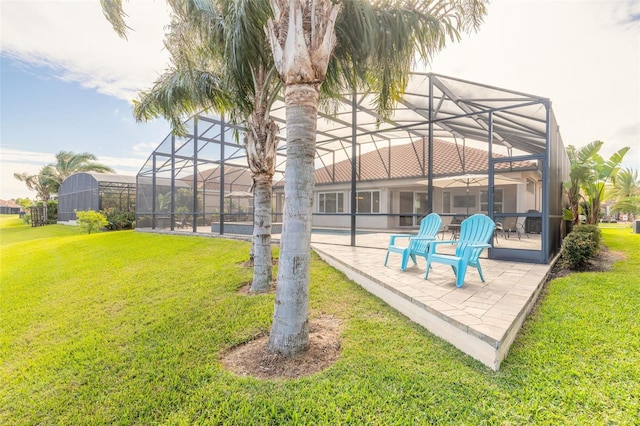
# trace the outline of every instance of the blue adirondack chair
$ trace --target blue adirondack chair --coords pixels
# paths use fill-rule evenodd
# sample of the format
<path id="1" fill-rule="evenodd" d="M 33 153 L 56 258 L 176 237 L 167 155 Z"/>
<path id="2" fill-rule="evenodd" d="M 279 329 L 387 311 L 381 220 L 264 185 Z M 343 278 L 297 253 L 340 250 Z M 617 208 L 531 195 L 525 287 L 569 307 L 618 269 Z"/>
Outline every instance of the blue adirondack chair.
<path id="1" fill-rule="evenodd" d="M 417 235 L 403 234 L 397 234 L 391 235 L 384 264 L 386 267 L 389 256 L 389 253 L 399 253 L 402 255 L 401 270 L 405 272 L 409 257 L 416 264 L 416 256 L 421 256 L 426 259 L 428 251 L 428 246 L 430 242 L 435 240 L 437 235 L 440 230 L 442 224 L 442 220 L 439 215 L 435 213 L 431 213 L 422 219 L 420 229 Z M 403 238 L 409 238 L 408 245 L 397 245 L 395 241 Z"/>
<path id="2" fill-rule="evenodd" d="M 456 283 L 457 287 L 462 287 L 467 269 L 470 266 L 477 269 L 482 282 L 485 281 L 483 276 L 479 257 L 483 250 L 491 247 L 490 242 L 494 233 L 495 228 L 495 224 L 488 216 L 481 214 L 475 214 L 463 221 L 461 225 L 460 235 L 457 240 L 433 242 L 429 244 L 429 250 L 427 258 L 427 266 L 425 276 L 427 280 L 429 272 L 432 263 L 440 263 L 447 264 L 451 266 L 456 276 Z M 437 253 L 437 246 L 443 244 L 453 244 L 457 245 L 454 255 L 450 254 Z"/>

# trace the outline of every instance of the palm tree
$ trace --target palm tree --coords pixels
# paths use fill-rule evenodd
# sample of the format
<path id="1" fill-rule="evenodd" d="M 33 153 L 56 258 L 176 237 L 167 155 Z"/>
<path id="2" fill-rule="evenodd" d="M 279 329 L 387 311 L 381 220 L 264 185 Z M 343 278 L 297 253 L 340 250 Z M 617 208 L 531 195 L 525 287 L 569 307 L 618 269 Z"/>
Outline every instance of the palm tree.
<path id="1" fill-rule="evenodd" d="M 337 1 L 327 0 L 215 1 L 174 1 L 211 17 L 217 6 L 226 5 L 225 12 L 238 14 L 239 19 L 228 30 L 232 36 L 217 41 L 224 46 L 221 56 L 229 66 L 226 75 L 235 79 L 241 94 L 240 103 L 271 98 L 248 84 L 261 74 L 258 67 L 251 66 L 253 57 L 265 61 L 264 34 L 265 28 L 277 74 L 285 87 L 287 134 L 287 155 L 285 189 L 285 205 L 275 313 L 268 346 L 271 352 L 290 355 L 300 352 L 308 346 L 308 302 L 313 166 L 318 108 L 321 88 L 327 93 L 340 93 L 362 89 L 377 93 L 377 110 L 383 117 L 390 113 L 394 102 L 401 94 L 417 52 L 424 60 L 443 48 L 447 39 L 459 39 L 460 31 L 477 28 L 485 13 L 485 0 L 447 0 L 435 1 L 381 0 L 374 3 L 364 0 Z M 120 0 L 102 0 L 103 10 L 122 35 L 126 29 Z M 269 5 L 268 20 L 263 22 L 260 5 Z M 215 33 L 220 22 L 209 18 L 208 28 Z M 171 107 L 181 101 L 167 97 Z M 270 76 L 271 66 L 266 66 L 261 70 Z M 253 123 L 265 123 L 257 115 Z M 252 117 L 245 120 L 252 126 Z M 269 125 L 267 134 L 274 130 Z"/>
<path id="2" fill-rule="evenodd" d="M 55 156 L 57 161 L 49 165 L 51 173 L 51 177 L 54 181 L 55 193 L 57 193 L 59 187 L 65 179 L 73 174 L 80 172 L 86 172 L 111 173 L 115 171 L 108 166 L 94 162 L 98 160 L 95 155 L 87 152 L 77 154 L 70 151 L 60 151 Z"/>
<path id="3" fill-rule="evenodd" d="M 585 203 L 583 209 L 588 224 L 597 224 L 600 213 L 600 206 L 605 194 L 605 188 L 608 182 L 616 177 L 622 160 L 630 148 L 625 146 L 616 152 L 606 161 L 600 156 L 599 152 L 603 145 L 603 141 L 596 140 L 579 149 L 570 144 L 566 149 L 570 163 L 570 180 L 563 184 L 567 192 L 573 213 L 573 224 L 578 224 L 581 204 Z"/>
<path id="4" fill-rule="evenodd" d="M 248 165 L 252 174 L 254 193 L 254 223 L 252 245 L 254 272 L 250 292 L 259 293 L 269 290 L 272 280 L 271 223 L 272 188 L 277 146 L 277 124 L 268 114 L 281 86 L 270 56 L 263 29 L 270 14 L 268 3 L 259 1 L 233 1 L 197 2 L 168 0 L 173 12 L 170 30 L 166 37 L 165 45 L 170 54 L 171 68 L 157 80 L 150 91 L 142 93 L 139 101 L 134 101 L 134 114 L 138 120 L 148 120 L 162 115 L 170 121 L 175 133 L 184 135 L 183 118 L 204 110 L 213 110 L 222 114 L 228 114 L 233 121 L 245 124 L 247 129 L 243 139 Z M 121 2 L 102 0 L 103 11 L 118 33 L 126 38 L 126 28 Z"/>
<path id="5" fill-rule="evenodd" d="M 365 84 L 367 89 L 378 94 L 376 100 L 378 112 L 387 113 L 403 90 L 416 53 L 426 60 L 434 53 L 443 48 L 448 38 L 457 39 L 461 30 L 477 28 L 485 12 L 485 1 L 421 1 L 393 0 L 373 2 L 362 0 L 341 1 L 329 0 L 270 0 L 274 17 L 268 21 L 267 32 L 276 67 L 285 87 L 287 138 L 287 159 L 285 173 L 285 203 L 274 318 L 268 345 L 268 351 L 291 356 L 308 348 L 308 301 L 311 224 L 316 128 L 321 85 L 326 82 L 332 88 L 346 87 L 354 90 Z"/>
<path id="6" fill-rule="evenodd" d="M 588 200 L 589 204 L 587 223 L 595 225 L 599 221 L 601 203 L 604 198 L 606 185 L 615 178 L 619 170 L 621 162 L 631 147 L 624 147 L 619 150 L 610 156 L 609 160 L 605 160 L 598 154 L 593 155 L 593 170 L 590 179 L 583 184 L 583 190 Z"/>
<path id="7" fill-rule="evenodd" d="M 618 172 L 612 182 L 613 186 L 609 193 L 607 198 L 611 198 L 615 201 L 611 207 L 611 211 L 617 213 L 624 213 L 636 215 L 640 214 L 640 181 L 637 170 L 627 168 Z"/>
<path id="8" fill-rule="evenodd" d="M 57 185 L 53 178 L 53 171 L 51 166 L 46 166 L 41 169 L 39 173 L 35 175 L 31 175 L 25 172 L 21 173 L 14 173 L 14 178 L 25 183 L 28 189 L 36 191 L 38 198 L 44 202 L 48 202 L 52 194 L 57 192 Z"/>
<path id="9" fill-rule="evenodd" d="M 42 168 L 37 175 L 30 175 L 27 173 L 14 173 L 15 178 L 25 183 L 29 189 L 36 190 L 39 198 L 44 202 L 48 201 L 52 194 L 56 194 L 61 184 L 66 178 L 75 173 L 93 171 L 103 173 L 114 171 L 110 167 L 94 162 L 98 158 L 94 155 L 86 152 L 78 154 L 68 151 L 60 151 L 55 156 L 57 161 Z"/>
<path id="10" fill-rule="evenodd" d="M 603 144 L 603 141 L 594 141 L 579 149 L 572 145 L 567 146 L 566 150 L 570 163 L 570 172 L 569 174 L 570 180 L 564 183 L 564 188 L 567 193 L 573 218 L 572 219 L 573 226 L 579 224 L 580 220 L 580 203 L 584 198 L 581 191 L 586 182 L 592 180 L 594 159 Z"/>

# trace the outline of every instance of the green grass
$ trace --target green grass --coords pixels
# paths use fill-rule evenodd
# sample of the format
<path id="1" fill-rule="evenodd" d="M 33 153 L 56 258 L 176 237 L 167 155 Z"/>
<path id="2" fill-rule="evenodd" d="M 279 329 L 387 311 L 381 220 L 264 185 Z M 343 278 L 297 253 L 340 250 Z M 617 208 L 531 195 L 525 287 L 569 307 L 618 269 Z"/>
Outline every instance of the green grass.
<path id="1" fill-rule="evenodd" d="M 268 331 L 273 311 L 273 295 L 241 296 L 236 291 L 250 280 L 251 272 L 240 265 L 248 258 L 249 244 L 240 241 L 137 233 L 128 231 L 85 235 L 76 228 L 53 225 L 35 229 L 21 225 L 11 216 L 0 218 L 1 275 L 0 312 L 0 424 L 362 424 L 637 424 L 640 411 L 640 283 L 640 235 L 631 234 L 628 228 L 603 229 L 604 243 L 612 250 L 625 252 L 627 260 L 617 263 L 611 272 L 576 274 L 549 282 L 544 299 L 524 327 L 497 374 L 392 310 L 314 256 L 311 264 L 311 316 L 327 313 L 343 319 L 340 361 L 321 373 L 295 380 L 266 381 L 235 376 L 222 368 L 219 357 L 227 349 Z"/>

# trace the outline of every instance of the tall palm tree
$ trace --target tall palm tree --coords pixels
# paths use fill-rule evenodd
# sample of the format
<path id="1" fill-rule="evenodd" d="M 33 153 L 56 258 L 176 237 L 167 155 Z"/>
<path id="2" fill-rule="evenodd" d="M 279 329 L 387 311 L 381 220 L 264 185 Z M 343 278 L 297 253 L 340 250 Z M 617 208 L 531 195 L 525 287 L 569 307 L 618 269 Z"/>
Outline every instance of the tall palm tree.
<path id="1" fill-rule="evenodd" d="M 485 13 L 485 1 L 476 0 L 426 1 L 392 0 L 372 2 L 361 0 L 340 1 L 332 0 L 269 0 L 274 13 L 267 25 L 267 32 L 276 67 L 285 86 L 287 137 L 287 159 L 285 173 L 285 203 L 274 319 L 269 337 L 268 350 L 285 355 L 292 355 L 308 348 L 308 301 L 310 249 L 316 127 L 321 84 L 325 83 L 336 88 L 344 87 L 356 89 L 359 84 L 377 94 L 376 101 L 378 111 L 384 114 L 389 112 L 403 90 L 417 53 L 426 61 L 434 53 L 443 48 L 447 39 L 458 39 L 461 30 L 477 28 Z"/>
<path id="2" fill-rule="evenodd" d="M 275 313 L 268 346 L 269 351 L 292 356 L 308 347 L 308 301 L 311 215 L 313 184 L 313 171 L 317 117 L 321 87 L 327 94 L 362 89 L 377 93 L 376 102 L 377 110 L 383 117 L 391 111 L 394 102 L 401 94 L 417 52 L 424 60 L 443 48 L 448 39 L 458 39 L 461 31 L 477 28 L 485 13 L 485 0 L 441 0 L 437 1 L 381 0 L 373 3 L 366 0 L 295 0 L 199 1 L 193 0 L 182 3 L 208 14 L 219 5 L 229 5 L 227 12 L 236 12 L 243 17 L 227 30 L 235 33 L 224 40 L 223 56 L 231 68 L 228 74 L 242 83 L 240 92 L 258 94 L 246 88 L 258 69 L 249 66 L 252 57 L 263 59 L 265 50 L 263 40 L 265 29 L 276 70 L 285 88 L 287 135 L 287 155 L 285 189 L 285 205 Z M 120 0 L 102 0 L 105 14 L 112 17 L 111 22 L 124 33 L 125 27 Z M 270 5 L 268 20 L 263 23 L 259 5 Z M 215 32 L 217 23 L 211 20 L 208 28 Z M 252 96 L 244 96 L 244 102 L 255 101 Z"/>
<path id="3" fill-rule="evenodd" d="M 268 291 L 272 281 L 271 226 L 272 190 L 275 165 L 278 127 L 268 114 L 281 85 L 275 72 L 263 29 L 270 14 L 269 3 L 254 0 L 206 2 L 167 0 L 173 11 L 171 24 L 164 43 L 170 54 L 171 66 L 155 83 L 150 91 L 142 93 L 139 101 L 134 102 L 134 114 L 138 120 L 148 120 L 162 115 L 170 121 L 175 133 L 184 134 L 183 118 L 204 110 L 212 110 L 229 116 L 233 121 L 245 124 L 247 129 L 243 142 L 254 185 L 254 223 L 252 245 L 254 272 L 250 291 L 256 293 Z M 102 0 L 103 11 L 120 36 L 126 36 L 126 29 L 121 1 Z"/>

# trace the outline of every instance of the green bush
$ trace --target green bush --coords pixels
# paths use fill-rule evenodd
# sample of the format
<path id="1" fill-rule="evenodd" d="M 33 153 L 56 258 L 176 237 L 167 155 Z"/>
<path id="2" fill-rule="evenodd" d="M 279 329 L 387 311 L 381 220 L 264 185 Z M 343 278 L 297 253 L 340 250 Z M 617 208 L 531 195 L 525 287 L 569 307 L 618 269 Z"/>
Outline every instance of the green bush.
<path id="1" fill-rule="evenodd" d="M 110 230 L 116 230 L 133 229 L 135 221 L 135 212 L 126 211 L 115 208 L 109 208 L 101 212 L 105 215 L 108 222 L 107 229 Z"/>
<path id="2" fill-rule="evenodd" d="M 581 224 L 573 227 L 572 232 L 589 234 L 591 238 L 596 244 L 597 247 L 599 247 L 601 243 L 602 235 L 600 230 L 597 225 L 585 225 Z"/>
<path id="3" fill-rule="evenodd" d="M 85 211 L 76 211 L 77 221 L 82 230 L 84 230 L 91 234 L 91 232 L 99 232 L 104 228 L 109 225 L 106 216 L 102 213 L 91 210 Z"/>
<path id="4" fill-rule="evenodd" d="M 30 213 L 26 213 L 21 216 L 21 217 L 25 224 L 30 225 L 31 223 L 31 215 Z"/>
<path id="5" fill-rule="evenodd" d="M 58 213 L 58 201 L 56 200 L 49 200 L 47 203 L 47 223 L 49 224 L 53 224 L 57 223 Z"/>
<path id="6" fill-rule="evenodd" d="M 574 231 L 570 232 L 563 241 L 560 260 L 562 265 L 574 270 L 582 268 L 597 252 L 598 248 L 598 244 L 594 241 L 593 234 L 589 232 L 576 232 L 574 226 Z"/>

